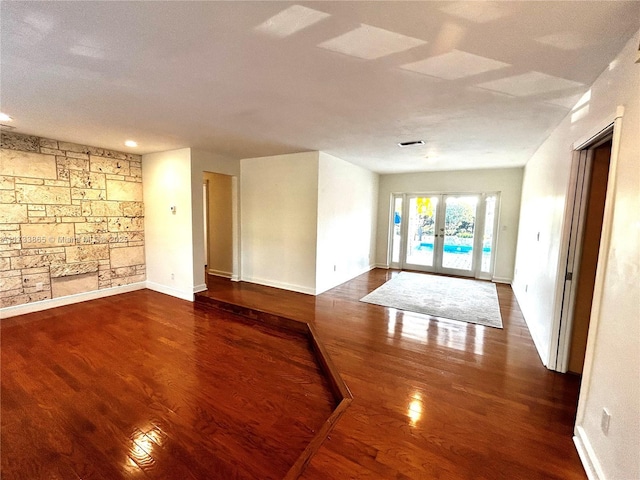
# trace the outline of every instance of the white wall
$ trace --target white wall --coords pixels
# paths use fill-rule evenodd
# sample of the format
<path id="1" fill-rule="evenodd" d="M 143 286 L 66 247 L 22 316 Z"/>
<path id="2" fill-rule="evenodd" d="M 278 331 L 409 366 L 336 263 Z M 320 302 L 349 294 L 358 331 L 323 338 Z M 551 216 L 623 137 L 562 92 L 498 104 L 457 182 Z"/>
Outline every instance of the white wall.
<path id="1" fill-rule="evenodd" d="M 193 300 L 193 251 L 191 187 L 191 150 L 186 148 L 179 150 L 143 155 L 142 163 L 143 175 L 143 195 L 145 211 L 145 248 L 148 288 L 189 300 Z M 171 205 L 176 207 L 176 213 L 172 214 L 170 210 Z"/>
<path id="2" fill-rule="evenodd" d="M 606 126 L 614 116 L 618 105 L 625 107 L 615 183 L 614 204 L 610 249 L 599 252 L 598 275 L 604 274 L 604 291 L 602 295 L 600 312 L 592 315 L 576 425 L 576 441 L 583 460 L 602 479 L 640 479 L 640 414 L 640 286 L 640 221 L 640 117 L 640 65 L 635 64 L 640 34 L 636 35 L 592 87 L 587 116 L 572 123 L 570 115 L 564 119 L 526 166 L 524 180 L 515 278 L 513 286 L 528 325 L 543 360 L 548 362 L 552 330 L 561 230 L 564 219 L 564 207 L 568 184 L 572 144 L 584 140 Z M 607 437 L 600 430 L 601 413 L 605 407 L 611 412 L 611 424 Z M 540 241 L 535 240 L 540 231 Z"/>
<path id="3" fill-rule="evenodd" d="M 315 276 L 318 199 L 318 152 L 301 153 L 241 160 L 241 249 L 242 253 L 241 280 L 312 294 L 316 292 L 316 280 Z"/>
<path id="4" fill-rule="evenodd" d="M 239 226 L 238 209 L 239 197 L 238 178 L 240 174 L 240 161 L 226 156 L 196 149 L 191 149 L 191 189 L 192 213 L 193 259 L 192 263 L 194 292 L 206 290 L 204 268 L 206 262 L 204 251 L 203 191 L 202 187 L 204 171 L 234 176 L 232 183 L 235 187 L 235 200 L 232 206 L 235 229 L 233 233 L 235 247 L 234 251 L 233 268 L 233 273 L 239 272 L 239 258 L 240 254 L 239 239 Z"/>
<path id="5" fill-rule="evenodd" d="M 504 169 L 429 172 L 380 175 L 377 229 L 377 244 L 376 265 L 381 266 L 388 266 L 388 248 L 390 217 L 390 201 L 392 193 L 434 193 L 501 192 L 501 203 L 498 233 L 496 241 L 496 260 L 494 272 L 494 280 L 510 283 L 513 277 L 518 227 L 523 169 L 519 168 Z"/>
<path id="6" fill-rule="evenodd" d="M 354 277 L 369 270 L 374 262 L 378 188 L 378 175 L 367 170 L 320 151 L 319 158 L 318 186 L 317 243 L 316 272 L 316 293 L 321 293 Z"/>

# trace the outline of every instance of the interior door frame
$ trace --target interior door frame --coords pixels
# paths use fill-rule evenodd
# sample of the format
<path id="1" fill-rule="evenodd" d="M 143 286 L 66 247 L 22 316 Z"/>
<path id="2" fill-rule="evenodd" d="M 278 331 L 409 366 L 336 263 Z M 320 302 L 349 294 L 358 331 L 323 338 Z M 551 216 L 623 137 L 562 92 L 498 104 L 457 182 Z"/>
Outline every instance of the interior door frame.
<path id="1" fill-rule="evenodd" d="M 390 268 L 415 270 L 433 273 L 441 273 L 447 275 L 458 275 L 474 278 L 492 280 L 494 270 L 498 241 L 498 230 L 500 214 L 500 192 L 395 192 L 390 195 L 390 202 L 388 248 L 388 264 Z M 444 237 L 434 238 L 434 260 L 432 268 L 406 263 L 406 249 L 408 241 L 408 199 L 415 197 L 439 197 L 436 218 L 436 223 L 441 219 L 444 224 L 445 204 L 446 196 L 478 196 L 479 200 L 476 210 L 476 222 L 474 231 L 473 260 L 472 271 L 451 269 L 445 269 L 441 268 Z M 482 253 L 486 214 L 486 197 L 495 196 L 496 200 L 492 235 L 491 250 L 492 254 L 489 271 L 482 271 Z M 402 198 L 402 206 L 400 236 L 399 262 L 393 262 L 393 255 L 395 226 L 394 219 L 396 198 Z M 440 269 L 436 268 L 440 263 Z"/>
<path id="2" fill-rule="evenodd" d="M 611 156 L 609 162 L 609 173 L 602 225 L 593 297 L 585 357 L 582 373 L 582 389 L 588 388 L 593 360 L 593 349 L 600 316 L 601 303 L 604 290 L 604 274 L 607 264 L 607 254 L 611 240 L 611 230 L 613 222 L 613 208 L 616 183 L 616 173 L 624 107 L 620 106 L 610 120 L 606 121 L 603 126 L 580 142 L 575 142 L 572 148 L 574 165 L 580 158 L 580 152 L 588 150 L 601 143 L 611 136 Z M 567 259 L 569 255 L 570 229 L 575 199 L 570 189 L 567 195 L 563 232 L 560 241 L 560 255 L 558 266 L 555 300 L 555 312 L 551 331 L 552 335 L 547 365 L 549 369 L 566 374 L 569 364 L 570 346 L 573 321 L 571 309 L 563 311 L 566 284 L 567 266 Z M 572 167 L 569 187 L 576 182 L 577 169 Z M 578 402 L 577 421 L 584 412 L 584 405 Z"/>

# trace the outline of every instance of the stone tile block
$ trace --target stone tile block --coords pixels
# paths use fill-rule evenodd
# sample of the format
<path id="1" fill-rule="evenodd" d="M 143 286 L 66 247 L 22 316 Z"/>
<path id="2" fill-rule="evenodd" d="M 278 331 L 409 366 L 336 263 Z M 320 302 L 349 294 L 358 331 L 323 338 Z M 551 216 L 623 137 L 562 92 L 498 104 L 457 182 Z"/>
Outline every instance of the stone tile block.
<path id="1" fill-rule="evenodd" d="M 46 205 L 46 215 L 49 216 L 72 217 L 80 217 L 82 214 L 82 209 L 80 206 L 70 205 Z M 74 220 L 78 222 L 78 219 Z"/>
<path id="2" fill-rule="evenodd" d="M 106 200 L 106 190 L 89 189 L 79 188 L 71 188 L 71 199 L 90 200 Z"/>
<path id="3" fill-rule="evenodd" d="M 90 171 L 107 174 L 113 174 L 127 176 L 129 173 L 130 166 L 128 161 L 123 159 L 107 158 L 90 155 Z"/>
<path id="4" fill-rule="evenodd" d="M 50 270 L 50 274 L 52 278 L 57 278 L 67 276 L 77 275 L 81 274 L 97 272 L 98 270 L 98 261 L 92 261 L 90 262 L 76 263 L 52 266 Z"/>
<path id="5" fill-rule="evenodd" d="M 13 177 L 7 176 L 0 176 L 0 190 L 13 190 L 14 188 L 15 182 Z"/>
<path id="6" fill-rule="evenodd" d="M 111 249 L 111 254 L 110 259 L 112 268 L 116 268 L 129 266 L 133 266 L 145 263 L 144 251 L 144 247 L 138 246 L 136 247 L 129 247 L 115 248 Z"/>
<path id="7" fill-rule="evenodd" d="M 0 190 L 0 203 L 5 204 L 16 203 L 16 198 L 15 191 L 13 190 Z"/>
<path id="8" fill-rule="evenodd" d="M 106 221 L 101 222 L 88 222 L 76 223 L 75 226 L 76 235 L 79 236 L 85 234 L 93 234 L 106 233 L 108 230 L 108 225 Z"/>
<path id="9" fill-rule="evenodd" d="M 19 230 L 20 225 L 16 223 L 6 224 L 0 223 L 0 232 L 16 231 Z"/>
<path id="10" fill-rule="evenodd" d="M 58 144 L 57 140 L 42 138 L 40 138 L 39 141 L 40 147 L 50 148 L 54 149 L 58 149 Z"/>
<path id="11" fill-rule="evenodd" d="M 67 180 L 68 182 L 70 175 L 70 170 L 63 167 L 58 166 L 57 169 L 57 178 L 60 180 Z"/>
<path id="12" fill-rule="evenodd" d="M 9 297 L 3 298 L 0 301 L 0 307 L 4 308 L 7 307 L 29 303 L 48 299 L 52 298 L 49 290 L 44 291 L 31 293 L 27 294 L 17 295 Z"/>
<path id="13" fill-rule="evenodd" d="M 0 272 L 0 278 L 19 277 L 21 276 L 21 271 L 19 270 L 6 270 L 8 271 L 4 271 Z"/>
<path id="14" fill-rule="evenodd" d="M 66 257 L 66 263 L 77 263 L 105 259 L 109 259 L 109 248 L 108 244 L 98 244 L 94 245 L 78 245 L 71 247 L 65 247 Z"/>
<path id="15" fill-rule="evenodd" d="M 86 153 L 81 153 L 68 151 L 66 154 L 66 157 L 71 158 L 86 160 L 89 160 L 89 155 Z"/>
<path id="16" fill-rule="evenodd" d="M 0 258 L 0 271 L 6 271 L 10 269 L 10 262 L 9 258 Z"/>
<path id="17" fill-rule="evenodd" d="M 43 147 L 40 148 L 40 153 L 44 153 L 45 154 L 61 156 L 65 155 L 65 152 L 58 149 Z"/>
<path id="18" fill-rule="evenodd" d="M 132 201 L 140 202 L 143 200 L 142 187 L 142 183 L 137 183 L 113 180 L 107 180 L 107 200 Z"/>
<path id="19" fill-rule="evenodd" d="M 121 210 L 123 216 L 128 217 L 144 217 L 144 204 L 141 202 L 120 202 Z"/>
<path id="20" fill-rule="evenodd" d="M 70 184 L 68 180 L 64 179 L 65 180 L 45 180 L 44 183 L 45 186 L 61 186 L 69 188 Z"/>
<path id="21" fill-rule="evenodd" d="M 86 171 L 71 170 L 69 179 L 71 187 L 83 189 L 99 189 L 104 190 L 106 187 L 106 182 L 104 174 L 85 172 Z"/>
<path id="22" fill-rule="evenodd" d="M 108 218 L 108 226 L 109 232 L 129 232 L 144 231 L 144 223 L 142 218 L 118 217 Z"/>
<path id="23" fill-rule="evenodd" d="M 15 177 L 15 183 L 18 184 L 39 185 L 44 185 L 44 179 L 31 178 L 25 177 Z"/>
<path id="24" fill-rule="evenodd" d="M 37 267 L 39 268 L 22 269 L 21 271 L 23 275 L 28 275 L 42 273 L 48 273 L 49 271 L 49 267 Z"/>
<path id="25" fill-rule="evenodd" d="M 69 223 L 52 223 L 48 224 L 24 224 L 21 226 L 22 248 L 40 248 L 66 246 L 75 245 L 75 234 L 74 225 Z"/>
<path id="26" fill-rule="evenodd" d="M 57 169 L 55 161 L 55 156 L 42 154 L 38 153 L 3 149 L 0 155 L 0 171 L 4 176 L 25 177 L 43 179 L 57 179 Z"/>
<path id="27" fill-rule="evenodd" d="M 136 271 L 135 267 L 131 266 L 129 267 L 122 267 L 116 268 L 111 270 L 111 278 L 124 276 L 128 276 L 135 275 Z"/>
<path id="28" fill-rule="evenodd" d="M 40 255 L 47 254 L 64 253 L 64 247 L 45 247 L 47 248 L 25 249 L 20 250 L 20 255 Z"/>
<path id="29" fill-rule="evenodd" d="M 127 155 L 121 152 L 119 152 L 111 150 L 103 149 L 102 154 L 101 154 L 103 157 L 122 160 L 126 160 L 127 159 Z"/>
<path id="30" fill-rule="evenodd" d="M 9 204 L 7 205 L 3 205 L 0 209 L 0 223 L 6 224 L 17 223 L 24 223 L 28 221 L 28 216 L 27 205 L 19 204 Z"/>
<path id="31" fill-rule="evenodd" d="M 5 291 L 18 289 L 22 288 L 22 276 L 11 276 L 13 277 L 0 278 L 0 293 Z"/>
<path id="32" fill-rule="evenodd" d="M 62 253 L 58 253 L 54 254 L 32 255 L 27 255 L 15 257 L 11 257 L 11 269 L 16 270 L 20 269 L 42 267 L 51 265 L 64 263 L 65 259 L 65 255 Z M 72 246 L 67 248 L 73 248 Z"/>
<path id="33" fill-rule="evenodd" d="M 29 223 L 57 223 L 56 221 L 56 217 L 49 217 L 45 216 L 37 217 L 39 216 L 32 217 L 31 214 L 35 212 L 30 212 L 29 221 Z"/>
<path id="34" fill-rule="evenodd" d="M 113 278 L 111 281 L 111 287 L 126 285 L 134 283 L 142 282 L 146 280 L 146 274 L 138 274 L 140 275 L 135 275 L 123 277 Z"/>
<path id="35" fill-rule="evenodd" d="M 98 278 L 97 271 L 93 273 L 89 273 L 65 277 L 53 278 L 51 280 L 51 289 L 53 298 L 57 298 L 70 295 L 96 290 L 98 289 Z"/>
<path id="36" fill-rule="evenodd" d="M 58 148 L 65 151 L 72 152 L 83 153 L 87 154 L 90 153 L 90 147 L 83 145 L 68 142 L 64 142 L 58 141 Z"/>
<path id="37" fill-rule="evenodd" d="M 71 204 L 71 197 L 69 188 L 63 187 L 44 186 L 36 185 L 16 185 L 16 198 L 18 203 L 52 204 Z"/>
<path id="38" fill-rule="evenodd" d="M 105 217 L 116 217 L 122 215 L 121 203 L 116 201 L 84 201 L 82 204 L 82 212 L 84 216 Z"/>
<path id="39" fill-rule="evenodd" d="M 61 168 L 69 170 L 80 170 L 89 171 L 89 163 L 88 159 L 84 159 L 72 158 L 64 156 L 56 156 L 56 161 L 58 168 Z"/>
<path id="40" fill-rule="evenodd" d="M 40 148 L 39 139 L 38 137 L 3 131 L 0 134 L 0 148 L 18 150 L 38 152 Z"/>
<path id="41" fill-rule="evenodd" d="M 22 274 L 22 282 L 23 288 L 36 287 L 36 283 L 41 283 L 49 285 L 50 281 L 49 274 L 47 273 L 39 273 L 35 274 Z"/>

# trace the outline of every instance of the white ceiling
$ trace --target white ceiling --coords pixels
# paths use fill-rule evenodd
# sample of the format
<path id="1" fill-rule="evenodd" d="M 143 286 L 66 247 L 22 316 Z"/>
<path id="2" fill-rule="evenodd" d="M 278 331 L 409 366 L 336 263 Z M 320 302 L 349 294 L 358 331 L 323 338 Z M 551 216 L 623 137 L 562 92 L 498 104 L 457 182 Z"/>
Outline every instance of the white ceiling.
<path id="1" fill-rule="evenodd" d="M 246 158 L 318 149 L 380 173 L 522 166 L 631 37 L 640 24 L 640 2 L 514 2 L 91 2 L 1 2 L 0 109 L 15 118 L 16 131 L 144 154 L 187 146 Z M 426 140 L 423 146 L 400 149 L 396 142 Z M 136 150 L 122 145 L 127 138 L 140 142 Z"/>

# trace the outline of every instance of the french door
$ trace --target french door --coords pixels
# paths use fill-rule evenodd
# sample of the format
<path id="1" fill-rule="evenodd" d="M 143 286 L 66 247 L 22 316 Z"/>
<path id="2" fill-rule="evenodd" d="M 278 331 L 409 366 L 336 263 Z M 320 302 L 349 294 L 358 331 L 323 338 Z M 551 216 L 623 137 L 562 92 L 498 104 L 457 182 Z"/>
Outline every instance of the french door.
<path id="1" fill-rule="evenodd" d="M 396 268 L 483 278 L 491 278 L 493 267 L 493 258 L 498 194 L 398 194 L 393 196 L 391 247 L 391 267 Z"/>

